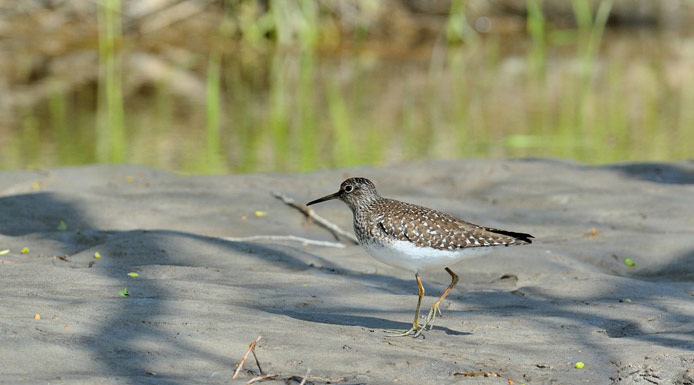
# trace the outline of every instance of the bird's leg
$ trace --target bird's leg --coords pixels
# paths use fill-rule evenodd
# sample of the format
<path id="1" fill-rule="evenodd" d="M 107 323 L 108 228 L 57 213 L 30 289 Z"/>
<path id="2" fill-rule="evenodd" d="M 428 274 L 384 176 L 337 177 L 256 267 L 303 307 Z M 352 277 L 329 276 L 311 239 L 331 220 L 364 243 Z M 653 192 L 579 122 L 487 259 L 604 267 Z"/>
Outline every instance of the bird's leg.
<path id="1" fill-rule="evenodd" d="M 416 338 L 420 334 L 424 327 L 420 325 L 418 320 L 419 318 L 422 299 L 425 293 L 425 291 L 418 273 L 415 273 L 415 277 L 418 285 L 418 293 L 419 295 L 414 320 L 411 328 L 403 332 L 391 335 L 392 336 L 407 336 L 413 334 Z"/>
<path id="2" fill-rule="evenodd" d="M 437 314 L 441 315 L 440 307 L 439 307 L 442 302 L 450 292 L 455 285 L 456 285 L 458 281 L 458 277 L 453 271 L 446 267 L 445 269 L 449 274 L 451 276 L 452 280 L 450 284 L 444 291 L 438 300 L 433 304 L 427 317 L 421 329 L 425 329 L 428 325 L 430 331 L 433 327 L 433 324 Z"/>

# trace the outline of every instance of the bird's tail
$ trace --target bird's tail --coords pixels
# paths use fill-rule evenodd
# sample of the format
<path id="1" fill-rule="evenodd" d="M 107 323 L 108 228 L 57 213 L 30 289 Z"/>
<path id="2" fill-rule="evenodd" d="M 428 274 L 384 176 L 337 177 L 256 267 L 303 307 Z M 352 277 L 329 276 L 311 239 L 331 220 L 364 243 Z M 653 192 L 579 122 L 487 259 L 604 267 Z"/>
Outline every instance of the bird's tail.
<path id="1" fill-rule="evenodd" d="M 513 243 L 520 244 L 531 244 L 534 237 L 531 235 L 526 233 L 522 233 L 503 230 L 499 229 L 489 228 L 483 228 L 487 231 L 503 235 L 509 236 L 515 238 L 516 242 Z"/>

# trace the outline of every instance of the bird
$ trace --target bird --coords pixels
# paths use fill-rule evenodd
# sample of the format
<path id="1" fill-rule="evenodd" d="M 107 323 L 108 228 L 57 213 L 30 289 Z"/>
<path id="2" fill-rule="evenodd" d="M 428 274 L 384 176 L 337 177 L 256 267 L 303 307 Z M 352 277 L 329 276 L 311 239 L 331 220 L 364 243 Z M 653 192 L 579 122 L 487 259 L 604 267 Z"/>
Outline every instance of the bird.
<path id="1" fill-rule="evenodd" d="M 510 231 L 476 225 L 453 216 L 433 209 L 380 196 L 373 182 L 363 177 L 352 177 L 343 181 L 337 192 L 309 202 L 307 206 L 335 199 L 343 202 L 352 210 L 354 232 L 361 246 L 378 261 L 391 266 L 413 272 L 418 286 L 418 300 L 414 318 L 411 328 L 393 335 L 419 337 L 427 327 L 432 330 L 437 314 L 441 315 L 440 306 L 442 302 L 459 281 L 458 275 L 451 270 L 451 266 L 462 260 L 481 256 L 490 252 L 493 247 L 531 244 L 534 237 L 530 234 Z M 451 282 L 431 307 L 427 316 L 423 323 L 419 322 L 421 305 L 425 292 L 419 272 L 442 268 L 451 276 Z"/>

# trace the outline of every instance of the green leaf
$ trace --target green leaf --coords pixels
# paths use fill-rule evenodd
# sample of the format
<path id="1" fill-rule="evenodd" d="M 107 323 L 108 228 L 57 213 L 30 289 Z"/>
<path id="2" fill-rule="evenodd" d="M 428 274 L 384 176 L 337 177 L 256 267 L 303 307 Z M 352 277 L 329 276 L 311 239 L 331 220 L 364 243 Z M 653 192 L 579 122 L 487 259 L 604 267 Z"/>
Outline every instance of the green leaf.
<path id="1" fill-rule="evenodd" d="M 635 262 L 631 259 L 628 257 L 627 256 L 624 260 L 625 265 L 632 267 L 636 266 L 636 262 Z"/>
<path id="2" fill-rule="evenodd" d="M 124 297 L 128 297 L 130 295 L 127 289 L 128 288 L 123 288 L 123 289 L 119 291 L 119 296 Z"/>
<path id="3" fill-rule="evenodd" d="M 97 259 L 101 258 L 101 256 L 99 252 L 95 252 L 94 254 L 94 258 Z"/>
<path id="4" fill-rule="evenodd" d="M 129 275 L 127 276 L 134 277 L 139 277 L 139 274 L 135 272 L 131 272 L 127 274 Z"/>
<path id="5" fill-rule="evenodd" d="M 66 231 L 68 228 L 66 224 L 63 220 L 60 220 L 58 227 L 57 225 L 57 230 L 62 231 Z"/>
<path id="6" fill-rule="evenodd" d="M 575 368 L 580 369 L 584 368 L 584 363 L 582 362 L 578 362 L 575 364 Z"/>
<path id="7" fill-rule="evenodd" d="M 5 249 L 5 250 L 0 251 L 0 255 L 4 255 L 9 253 L 10 251 L 9 249 Z"/>
<path id="8" fill-rule="evenodd" d="M 22 254 L 27 254 L 29 252 L 29 248 L 28 247 L 24 247 L 21 251 Z"/>

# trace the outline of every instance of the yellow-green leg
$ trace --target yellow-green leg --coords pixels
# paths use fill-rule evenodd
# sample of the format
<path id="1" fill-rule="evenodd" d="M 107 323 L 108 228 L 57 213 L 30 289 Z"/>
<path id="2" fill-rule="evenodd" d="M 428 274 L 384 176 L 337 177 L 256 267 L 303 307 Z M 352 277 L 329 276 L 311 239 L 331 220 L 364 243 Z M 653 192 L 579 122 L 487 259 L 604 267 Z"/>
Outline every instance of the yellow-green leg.
<path id="1" fill-rule="evenodd" d="M 418 321 L 420 313 L 420 309 L 423 296 L 424 298 L 425 291 L 418 273 L 415 273 L 415 277 L 418 285 L 418 290 L 419 296 L 413 323 L 411 328 L 404 332 L 391 335 L 392 336 L 407 336 L 412 334 L 416 337 L 420 335 L 424 327 L 420 325 Z"/>
<path id="2" fill-rule="evenodd" d="M 423 331 L 428 325 L 430 331 L 433 327 L 434 321 L 436 317 L 437 313 L 441 315 L 440 307 L 439 307 L 442 302 L 450 292 L 457 283 L 459 278 L 453 271 L 446 267 L 445 269 L 449 274 L 451 276 L 452 280 L 449 286 L 445 290 L 437 301 L 433 304 L 427 317 L 422 327 Z M 416 336 L 420 334 L 417 332 Z"/>

